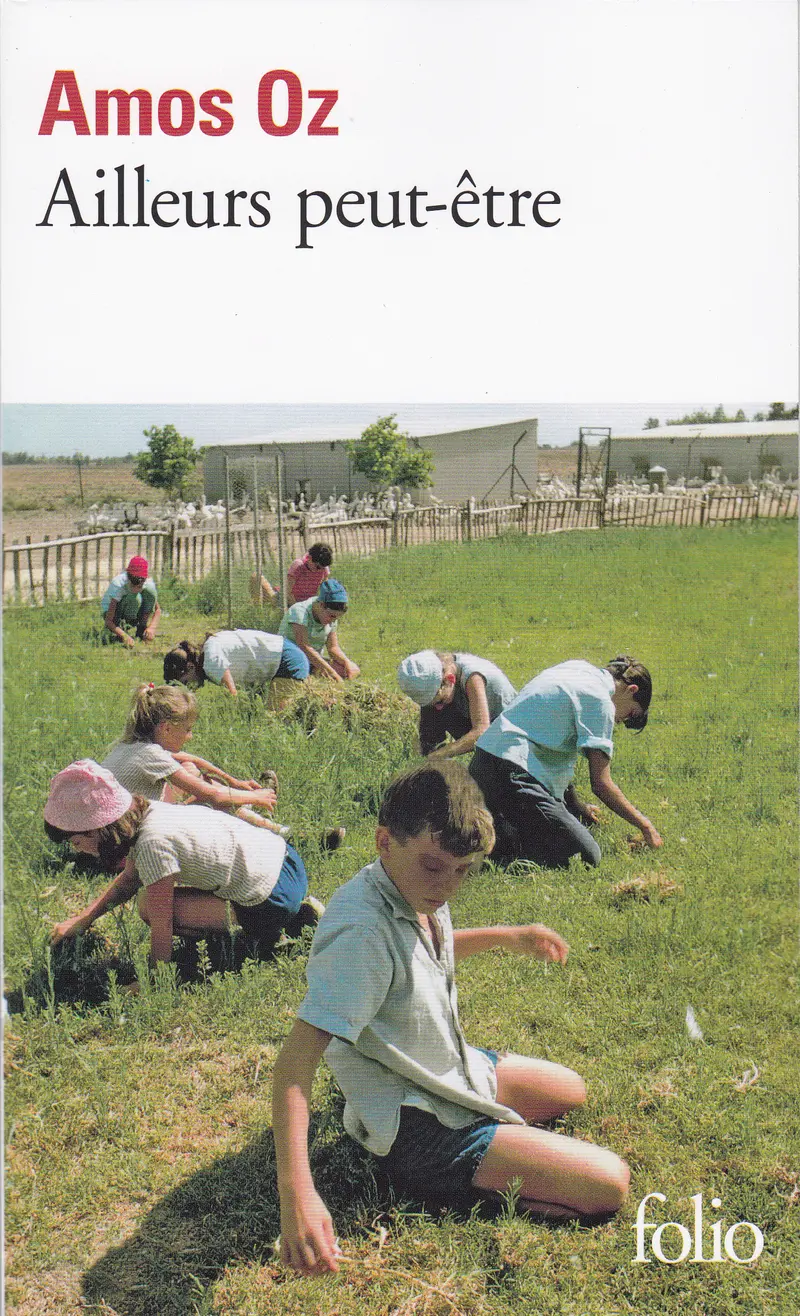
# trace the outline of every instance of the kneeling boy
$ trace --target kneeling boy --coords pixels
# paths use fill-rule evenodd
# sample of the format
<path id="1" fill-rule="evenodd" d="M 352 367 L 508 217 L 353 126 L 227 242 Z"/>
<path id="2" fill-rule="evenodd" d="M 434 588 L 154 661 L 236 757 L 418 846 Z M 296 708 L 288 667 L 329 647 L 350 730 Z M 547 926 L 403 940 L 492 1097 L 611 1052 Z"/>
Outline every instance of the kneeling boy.
<path id="1" fill-rule="evenodd" d="M 550 1062 L 477 1050 L 466 1042 L 458 1018 L 454 971 L 457 960 L 495 946 L 564 964 L 569 948 L 558 934 L 540 925 L 453 930 L 448 905 L 470 870 L 494 845 L 493 824 L 478 788 L 461 765 L 446 760 L 404 772 L 391 783 L 381 805 L 376 840 L 379 857 L 334 894 L 319 925 L 307 967 L 309 989 L 275 1066 L 273 1112 L 281 1209 L 281 1258 L 301 1275 L 337 1270 L 339 1251 L 330 1214 L 314 1188 L 308 1157 L 309 1104 L 313 1077 L 324 1052 L 345 1097 L 345 1130 L 382 1160 L 400 1197 L 460 1201 L 466 1192 L 497 1194 L 521 1179 L 520 1205 L 556 1216 L 607 1214 L 620 1206 L 628 1189 L 628 1167 L 611 1151 L 530 1125 L 554 1118 L 585 1100 L 584 1083 L 574 1071 Z"/>

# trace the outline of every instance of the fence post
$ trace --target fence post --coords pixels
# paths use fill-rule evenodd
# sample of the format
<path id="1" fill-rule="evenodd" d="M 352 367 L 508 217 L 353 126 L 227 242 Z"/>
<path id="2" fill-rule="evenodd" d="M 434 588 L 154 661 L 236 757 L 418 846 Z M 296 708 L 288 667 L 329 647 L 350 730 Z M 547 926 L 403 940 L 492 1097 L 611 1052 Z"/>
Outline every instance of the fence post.
<path id="1" fill-rule="evenodd" d="M 230 515 L 231 491 L 229 472 L 229 461 L 228 454 L 224 453 L 224 469 L 226 496 L 225 523 L 226 584 L 227 604 L 227 621 L 228 629 L 232 629 L 232 553 Z"/>
<path id="2" fill-rule="evenodd" d="M 46 604 L 48 600 L 48 579 L 49 551 L 48 544 L 50 536 L 44 534 L 43 538 L 45 546 L 43 550 L 42 591 L 43 589 L 43 604 Z"/>
<path id="3" fill-rule="evenodd" d="M 277 515 L 277 549 L 278 571 L 281 584 L 281 602 L 282 612 L 287 611 L 289 607 L 285 591 L 286 571 L 288 565 L 285 560 L 283 516 L 283 488 L 281 458 L 281 449 L 275 448 L 275 468 Z"/>
<path id="4" fill-rule="evenodd" d="M 701 498 L 700 507 L 700 524 L 701 528 L 705 524 L 707 500 L 708 495 L 704 493 Z"/>
<path id="5" fill-rule="evenodd" d="M 20 604 L 22 600 L 20 574 L 20 553 L 14 550 L 13 555 L 14 596 L 14 601 Z M 5 551 L 3 555 L 4 565 L 4 580 L 5 578 Z M 5 536 L 3 536 L 3 543 L 5 546 Z"/>
<path id="6" fill-rule="evenodd" d="M 264 601 L 261 590 L 262 568 L 260 532 L 259 521 L 258 480 L 258 470 L 257 459 L 254 455 L 253 462 L 253 510 L 255 545 L 255 567 L 257 578 L 257 587 L 259 603 L 263 611 Z"/>
<path id="7" fill-rule="evenodd" d="M 60 601 L 63 599 L 63 552 L 61 543 L 59 541 L 56 546 L 55 555 L 55 575 L 56 579 L 55 586 L 55 598 Z"/>
<path id="8" fill-rule="evenodd" d="M 467 540 L 472 541 L 474 530 L 474 523 L 473 521 L 475 509 L 475 500 L 474 496 L 470 496 L 468 500 L 466 512 L 466 520 Z"/>
<path id="9" fill-rule="evenodd" d="M 35 604 L 35 592 L 32 561 L 32 554 L 30 548 L 27 549 L 27 560 L 29 581 L 30 597 L 31 605 Z M 27 545 L 31 545 L 31 536 L 28 534 L 25 539 Z"/>

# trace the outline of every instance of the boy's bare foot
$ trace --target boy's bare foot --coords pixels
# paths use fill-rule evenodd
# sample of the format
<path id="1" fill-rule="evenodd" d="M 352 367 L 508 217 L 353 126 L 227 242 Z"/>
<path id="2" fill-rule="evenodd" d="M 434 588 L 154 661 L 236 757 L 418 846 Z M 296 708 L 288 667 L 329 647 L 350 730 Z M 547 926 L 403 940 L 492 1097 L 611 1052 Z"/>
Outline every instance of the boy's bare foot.
<path id="1" fill-rule="evenodd" d="M 285 936 L 290 939 L 299 937 L 305 927 L 315 928 L 325 909 L 324 904 L 312 895 L 307 894 L 302 903 L 298 912 L 285 924 Z"/>
<path id="2" fill-rule="evenodd" d="M 346 835 L 346 829 L 343 825 L 324 832 L 322 840 L 322 848 L 327 851 L 335 851 L 340 847 Z"/>

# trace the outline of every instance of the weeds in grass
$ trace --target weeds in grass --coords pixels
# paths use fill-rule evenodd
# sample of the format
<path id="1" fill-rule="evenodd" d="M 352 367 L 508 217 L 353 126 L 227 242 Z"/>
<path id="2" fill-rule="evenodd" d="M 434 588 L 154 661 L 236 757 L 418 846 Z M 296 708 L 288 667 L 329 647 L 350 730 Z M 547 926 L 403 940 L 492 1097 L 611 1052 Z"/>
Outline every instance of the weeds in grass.
<path id="1" fill-rule="evenodd" d="M 612 884 L 609 891 L 616 904 L 621 904 L 626 898 L 646 901 L 664 900 L 673 895 L 682 893 L 682 885 L 673 880 L 663 872 L 639 874 Z"/>

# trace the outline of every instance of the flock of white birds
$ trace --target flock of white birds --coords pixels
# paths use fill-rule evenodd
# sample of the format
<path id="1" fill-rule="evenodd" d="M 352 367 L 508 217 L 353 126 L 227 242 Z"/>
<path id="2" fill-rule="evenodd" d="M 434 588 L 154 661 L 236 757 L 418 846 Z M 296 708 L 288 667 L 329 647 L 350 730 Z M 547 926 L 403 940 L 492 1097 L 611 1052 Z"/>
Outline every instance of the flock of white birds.
<path id="1" fill-rule="evenodd" d="M 158 505 L 136 503 L 92 504 L 76 523 L 78 535 L 109 532 L 204 529 L 223 529 L 227 518 L 224 500 L 209 504 L 203 496 L 198 503 L 177 500 Z M 415 505 L 407 490 L 393 487 L 380 494 L 367 494 L 349 498 L 345 495 L 313 498 L 309 502 L 302 493 L 282 506 L 283 515 L 296 521 L 303 517 L 314 527 L 351 521 L 387 517 L 399 511 L 412 510 Z M 715 468 L 710 479 L 680 477 L 662 489 L 646 477 L 619 480 L 607 490 L 607 495 L 617 503 L 633 497 L 665 495 L 685 496 L 724 491 L 744 495 L 795 490 L 798 486 L 798 480 L 783 481 L 777 473 L 765 473 L 758 482 L 749 478 L 738 486 L 730 483 L 721 468 Z M 538 480 L 535 500 L 558 500 L 577 497 L 575 483 L 544 473 Z M 246 495 L 240 504 L 231 508 L 230 515 L 235 526 L 252 520 L 254 506 Z M 581 496 L 595 497 L 603 492 L 602 476 L 593 476 L 581 481 Z M 271 489 L 259 493 L 260 511 L 274 516 L 278 502 Z M 430 495 L 433 506 L 441 506 L 440 500 Z M 513 499 L 521 503 L 530 495 Z"/>

